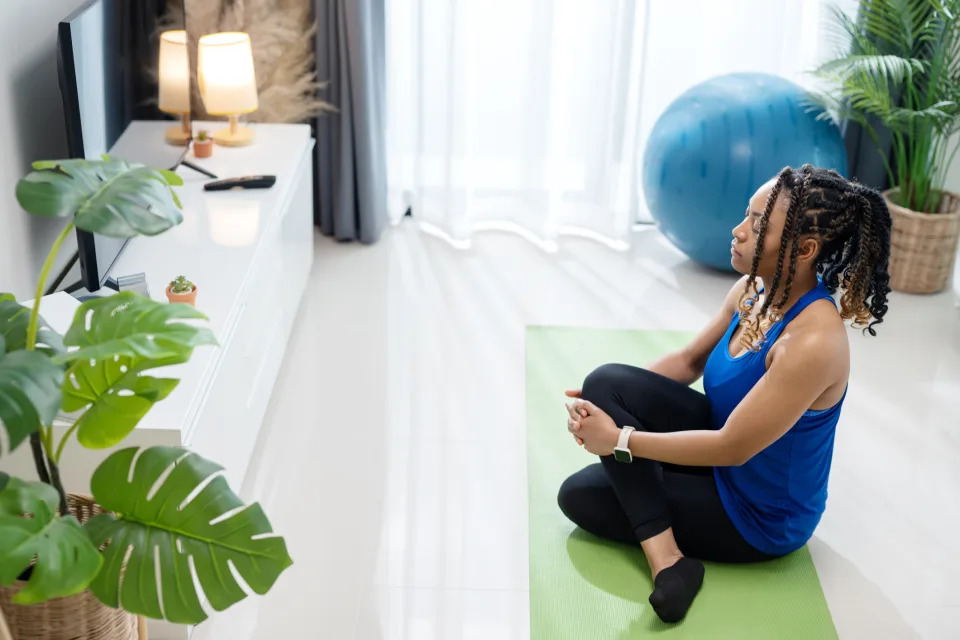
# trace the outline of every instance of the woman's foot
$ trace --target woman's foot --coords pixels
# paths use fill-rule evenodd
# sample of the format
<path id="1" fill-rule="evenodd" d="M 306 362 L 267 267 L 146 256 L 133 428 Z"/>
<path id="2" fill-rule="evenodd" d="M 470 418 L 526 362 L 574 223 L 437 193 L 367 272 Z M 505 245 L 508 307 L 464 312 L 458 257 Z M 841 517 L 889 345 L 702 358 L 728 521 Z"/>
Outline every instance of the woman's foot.
<path id="1" fill-rule="evenodd" d="M 654 589 L 649 598 L 649 602 L 662 621 L 670 623 L 678 622 L 683 619 L 700 589 L 703 581 L 704 573 L 704 567 L 702 563 L 691 558 L 681 557 L 675 564 L 659 571 L 654 580 Z"/>

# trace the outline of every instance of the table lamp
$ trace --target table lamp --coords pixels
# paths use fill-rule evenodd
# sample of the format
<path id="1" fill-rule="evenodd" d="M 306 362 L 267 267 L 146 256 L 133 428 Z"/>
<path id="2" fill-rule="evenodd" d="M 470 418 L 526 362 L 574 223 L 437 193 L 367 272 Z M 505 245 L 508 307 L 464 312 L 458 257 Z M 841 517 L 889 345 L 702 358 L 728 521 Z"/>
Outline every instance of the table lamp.
<path id="1" fill-rule="evenodd" d="M 241 32 L 224 32 L 206 35 L 200 38 L 198 46 L 198 80 L 201 95 L 207 112 L 212 115 L 229 117 L 229 128 L 213 131 L 214 142 L 226 146 L 246 146 L 253 142 L 253 130 L 238 125 L 238 115 L 255 111 L 258 107 L 258 100 L 251 42 L 248 34 Z"/>
<path id="2" fill-rule="evenodd" d="M 187 46 L 187 35 L 185 30 L 164 31 L 160 37 L 158 81 L 159 88 L 158 107 L 163 112 L 180 116 L 180 125 L 168 128 L 165 133 L 165 139 L 168 143 L 176 145 L 185 145 L 191 136 L 190 113 L 190 77 L 189 58 Z"/>

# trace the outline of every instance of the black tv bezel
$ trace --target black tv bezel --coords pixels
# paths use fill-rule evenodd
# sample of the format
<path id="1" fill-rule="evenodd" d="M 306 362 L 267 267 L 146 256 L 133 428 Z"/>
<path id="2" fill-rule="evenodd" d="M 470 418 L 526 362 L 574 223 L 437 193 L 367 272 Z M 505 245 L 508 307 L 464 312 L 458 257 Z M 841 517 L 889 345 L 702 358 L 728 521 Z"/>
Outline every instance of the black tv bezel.
<path id="1" fill-rule="evenodd" d="M 85 158 L 76 74 L 71 27 L 72 21 L 103 0 L 89 0 L 58 23 L 58 74 L 65 121 L 68 151 L 70 158 Z M 81 268 L 81 283 L 88 291 L 93 292 L 101 288 L 107 276 L 99 274 L 94 234 L 77 228 L 76 232 L 78 256 Z M 128 240 L 122 245 L 107 268 L 108 273 L 127 246 Z"/>

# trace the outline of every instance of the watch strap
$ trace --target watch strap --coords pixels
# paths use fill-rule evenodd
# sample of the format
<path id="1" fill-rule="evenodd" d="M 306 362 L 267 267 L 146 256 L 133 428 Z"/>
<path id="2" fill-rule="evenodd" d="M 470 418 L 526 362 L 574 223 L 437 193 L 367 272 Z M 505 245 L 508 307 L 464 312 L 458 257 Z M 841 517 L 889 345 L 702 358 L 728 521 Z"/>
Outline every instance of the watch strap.
<path id="1" fill-rule="evenodd" d="M 632 432 L 636 430 L 633 426 L 624 426 L 621 430 L 619 435 L 617 447 L 619 449 L 629 450 L 629 439 Z"/>

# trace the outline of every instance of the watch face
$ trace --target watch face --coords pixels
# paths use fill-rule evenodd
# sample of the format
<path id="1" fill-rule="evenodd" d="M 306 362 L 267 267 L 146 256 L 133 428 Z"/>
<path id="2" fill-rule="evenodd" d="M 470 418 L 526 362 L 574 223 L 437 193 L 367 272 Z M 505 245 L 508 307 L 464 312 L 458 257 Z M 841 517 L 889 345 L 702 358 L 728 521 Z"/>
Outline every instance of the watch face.
<path id="1" fill-rule="evenodd" d="M 621 449 L 618 448 L 614 450 L 614 456 L 617 461 L 622 462 L 632 462 L 632 456 L 629 450 Z"/>

